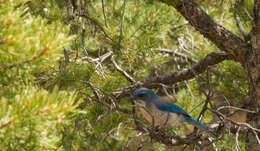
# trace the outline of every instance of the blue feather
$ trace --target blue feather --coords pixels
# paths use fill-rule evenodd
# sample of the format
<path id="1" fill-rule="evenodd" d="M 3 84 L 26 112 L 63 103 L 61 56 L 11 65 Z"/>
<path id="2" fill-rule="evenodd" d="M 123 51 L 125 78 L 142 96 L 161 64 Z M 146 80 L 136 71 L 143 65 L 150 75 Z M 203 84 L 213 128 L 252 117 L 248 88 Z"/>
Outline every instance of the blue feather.
<path id="1" fill-rule="evenodd" d="M 169 112 L 177 114 L 179 116 L 180 116 L 184 117 L 185 121 L 190 123 L 197 127 L 201 127 L 211 132 L 215 135 L 214 131 L 208 127 L 202 124 L 198 121 L 194 119 L 186 112 L 180 107 L 176 105 L 170 101 L 164 98 L 160 97 L 155 93 L 151 90 L 146 88 L 140 88 L 135 91 L 133 96 L 139 100 L 143 101 L 146 103 L 146 107 L 152 109 L 151 106 L 153 103 L 157 109 L 164 112 Z M 162 118 L 160 117 L 156 117 L 157 119 Z M 159 113 L 158 115 L 160 115 Z"/>
<path id="2" fill-rule="evenodd" d="M 195 124 L 195 126 L 199 126 L 205 129 L 210 130 L 210 128 L 196 120 L 191 117 L 184 116 L 184 117 L 187 121 L 188 122 L 189 122 L 193 124 Z"/>
<path id="3" fill-rule="evenodd" d="M 179 113 L 187 116 L 190 117 L 182 108 L 172 103 L 167 100 L 166 100 L 163 98 L 160 97 L 154 101 L 155 104 L 158 109 L 164 111 L 176 113 Z"/>
<path id="4" fill-rule="evenodd" d="M 186 120 L 186 121 L 191 123 L 192 124 L 193 124 L 198 127 L 199 126 L 205 129 L 209 130 L 211 129 L 206 126 L 200 123 L 199 121 L 195 120 L 186 112 L 180 107 L 172 103 L 167 100 L 164 99 L 160 97 L 156 100 L 155 99 L 155 104 L 158 109 L 164 111 L 176 113 L 182 114 Z"/>
<path id="5" fill-rule="evenodd" d="M 171 112 L 184 114 L 187 115 L 187 114 L 183 109 L 178 106 L 174 104 L 166 103 L 168 104 L 157 104 L 156 102 L 156 106 L 159 110 Z"/>

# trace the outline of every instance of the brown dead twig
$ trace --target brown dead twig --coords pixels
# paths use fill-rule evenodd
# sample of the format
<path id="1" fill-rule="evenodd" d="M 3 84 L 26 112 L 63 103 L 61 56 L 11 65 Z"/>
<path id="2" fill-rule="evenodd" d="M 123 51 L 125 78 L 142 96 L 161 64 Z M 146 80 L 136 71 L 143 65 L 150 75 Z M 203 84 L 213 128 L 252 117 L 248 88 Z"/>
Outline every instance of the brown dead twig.
<path id="1" fill-rule="evenodd" d="M 166 53 L 179 57 L 183 59 L 185 59 L 192 63 L 196 63 L 198 61 L 193 60 L 192 58 L 187 55 L 177 51 L 178 50 L 174 50 L 163 48 L 154 48 L 151 50 L 155 50 Z"/>
<path id="2" fill-rule="evenodd" d="M 133 84 L 137 82 L 132 78 L 134 77 L 132 77 L 125 71 L 121 68 L 120 67 L 116 62 L 113 55 L 111 56 L 111 60 L 113 64 L 117 71 L 121 73 L 130 83 L 131 81 L 131 84 Z"/>
<path id="3" fill-rule="evenodd" d="M 245 41 L 249 41 L 251 37 L 251 34 L 250 36 L 251 33 L 247 33 L 242 24 L 239 16 L 237 15 L 235 15 L 236 23 L 239 29 L 243 36 Z"/>

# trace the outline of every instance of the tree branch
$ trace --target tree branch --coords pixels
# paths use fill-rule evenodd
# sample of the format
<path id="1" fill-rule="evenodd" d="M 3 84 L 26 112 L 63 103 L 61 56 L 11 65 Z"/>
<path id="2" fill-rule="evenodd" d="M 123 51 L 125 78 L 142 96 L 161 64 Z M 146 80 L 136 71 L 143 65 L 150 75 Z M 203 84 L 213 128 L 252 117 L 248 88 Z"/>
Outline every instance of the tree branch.
<path id="1" fill-rule="evenodd" d="M 132 93 L 137 87 L 141 87 L 154 88 L 158 86 L 158 82 L 160 84 L 165 84 L 169 85 L 170 84 L 174 84 L 182 81 L 191 79 L 207 70 L 208 67 L 211 66 L 215 65 L 225 60 L 233 59 L 232 55 L 222 51 L 217 51 L 219 52 L 214 52 L 209 54 L 198 62 L 190 67 L 191 68 L 186 68 L 179 71 L 175 71 L 167 73 L 168 74 L 163 75 L 148 79 L 141 81 L 139 81 L 134 84 L 124 88 L 122 88 L 113 93 L 117 97 L 115 98 L 119 99 L 128 95 Z"/>
<path id="2" fill-rule="evenodd" d="M 221 49 L 221 51 L 226 51 L 230 53 L 234 56 L 236 61 L 241 61 L 243 62 L 245 60 L 245 56 L 249 49 L 247 43 L 237 36 L 222 26 L 218 24 L 205 12 L 204 12 L 194 0 L 178 0 L 180 1 L 174 0 L 159 0 L 176 8 L 190 23 L 197 30 L 204 36 L 213 42 L 217 47 Z"/>
<path id="3" fill-rule="evenodd" d="M 214 52 L 210 54 L 209 54 L 204 58 L 200 60 L 200 61 L 189 68 L 188 69 L 186 68 L 179 71 L 170 72 L 164 75 L 152 78 L 153 79 L 148 79 L 144 81 L 144 85 L 147 87 L 153 87 L 152 85 L 155 83 L 169 84 L 173 84 L 178 82 L 191 79 L 198 75 L 202 73 L 210 66 L 215 65 L 227 59 L 232 59 L 232 55 L 225 52 L 220 51 L 218 52 Z"/>

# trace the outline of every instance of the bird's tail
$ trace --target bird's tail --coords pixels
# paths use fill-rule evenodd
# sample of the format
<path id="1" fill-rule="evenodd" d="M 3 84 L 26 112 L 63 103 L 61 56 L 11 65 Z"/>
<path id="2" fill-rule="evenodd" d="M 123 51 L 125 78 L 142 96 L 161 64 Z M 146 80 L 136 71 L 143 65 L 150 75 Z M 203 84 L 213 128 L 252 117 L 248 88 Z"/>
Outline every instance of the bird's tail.
<path id="1" fill-rule="evenodd" d="M 208 131 L 215 136 L 217 136 L 217 135 L 214 130 L 210 128 L 196 120 L 191 117 L 185 117 L 186 121 L 198 128 L 201 128 Z"/>
<path id="2" fill-rule="evenodd" d="M 202 128 L 205 130 L 212 131 L 212 129 L 203 124 L 202 124 L 198 121 L 193 119 L 193 118 L 189 116 L 190 117 L 187 116 L 185 117 L 186 121 L 195 126 L 199 128 L 201 127 Z"/>
<path id="3" fill-rule="evenodd" d="M 196 120 L 192 119 L 194 118 L 189 117 L 185 119 L 188 121 L 186 122 L 188 122 L 195 126 L 199 128 L 200 127 L 204 129 L 205 130 L 212 130 L 210 128 Z"/>

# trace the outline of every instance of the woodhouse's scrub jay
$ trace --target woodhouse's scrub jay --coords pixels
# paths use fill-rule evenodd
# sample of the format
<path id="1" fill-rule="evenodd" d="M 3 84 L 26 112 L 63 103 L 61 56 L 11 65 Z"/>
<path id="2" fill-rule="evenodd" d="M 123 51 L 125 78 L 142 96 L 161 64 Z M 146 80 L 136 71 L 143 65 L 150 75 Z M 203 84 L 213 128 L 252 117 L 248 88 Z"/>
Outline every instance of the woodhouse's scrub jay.
<path id="1" fill-rule="evenodd" d="M 142 114 L 148 121 L 149 122 L 155 126 L 171 126 L 183 123 L 184 122 L 188 122 L 192 124 L 197 127 L 200 127 L 207 130 L 211 130 L 208 127 L 202 124 L 198 121 L 194 119 L 189 115 L 180 107 L 162 97 L 159 96 L 151 90 L 146 88 L 141 88 L 139 89 L 138 89 L 134 92 L 133 97 L 136 103 L 140 108 Z"/>

